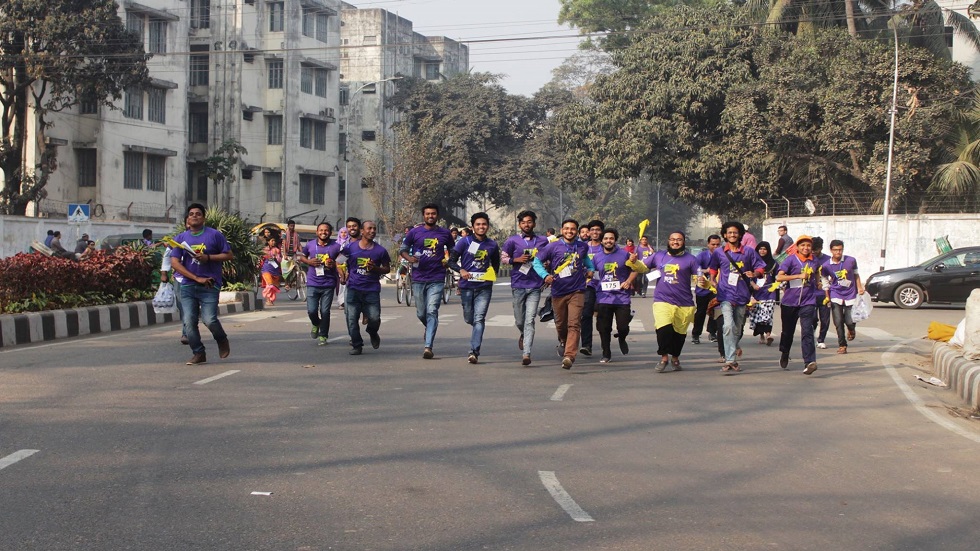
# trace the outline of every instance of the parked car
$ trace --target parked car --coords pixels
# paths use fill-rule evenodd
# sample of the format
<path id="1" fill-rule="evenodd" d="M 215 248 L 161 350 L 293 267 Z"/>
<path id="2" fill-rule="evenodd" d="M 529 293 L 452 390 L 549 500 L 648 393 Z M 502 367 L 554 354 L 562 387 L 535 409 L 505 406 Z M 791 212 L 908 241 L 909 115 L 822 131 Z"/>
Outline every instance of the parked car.
<path id="1" fill-rule="evenodd" d="M 980 288 L 980 246 L 955 249 L 931 259 L 919 265 L 906 268 L 887 270 L 873 274 L 866 282 L 865 287 L 874 302 L 893 302 L 902 308 L 914 309 L 925 303 L 942 303 L 965 302 L 973 289 Z"/>
<path id="2" fill-rule="evenodd" d="M 119 234 L 106 236 L 99 240 L 98 248 L 105 250 L 111 251 L 121 246 L 126 245 L 141 244 L 143 241 L 141 233 L 133 233 L 129 234 Z"/>

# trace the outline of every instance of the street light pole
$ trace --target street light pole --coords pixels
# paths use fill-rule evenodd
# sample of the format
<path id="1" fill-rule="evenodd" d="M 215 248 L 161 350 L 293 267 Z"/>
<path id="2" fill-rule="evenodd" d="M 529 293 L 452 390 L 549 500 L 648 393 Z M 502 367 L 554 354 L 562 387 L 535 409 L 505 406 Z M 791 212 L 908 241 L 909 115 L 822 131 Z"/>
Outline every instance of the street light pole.
<path id="1" fill-rule="evenodd" d="M 893 21 L 894 40 L 895 52 L 895 67 L 893 89 L 893 98 L 891 108 L 891 116 L 887 168 L 886 174 L 885 193 L 883 209 L 883 218 L 882 237 L 880 255 L 880 271 L 884 271 L 885 267 L 888 229 L 888 221 L 890 206 L 890 192 L 893 158 L 895 126 L 895 122 L 897 109 L 897 100 L 899 69 L 899 46 L 898 39 L 897 24 Z"/>
<path id="2" fill-rule="evenodd" d="M 344 220 L 346 221 L 349 216 L 349 209 L 348 205 L 349 201 L 349 148 L 351 140 L 351 134 L 349 125 L 351 112 L 354 106 L 353 99 L 355 94 L 363 90 L 369 86 L 402 79 L 401 75 L 366 83 L 356 89 L 348 95 L 348 105 L 346 111 L 344 128 L 346 135 L 345 147 L 344 152 L 345 169 L 344 206 Z"/>

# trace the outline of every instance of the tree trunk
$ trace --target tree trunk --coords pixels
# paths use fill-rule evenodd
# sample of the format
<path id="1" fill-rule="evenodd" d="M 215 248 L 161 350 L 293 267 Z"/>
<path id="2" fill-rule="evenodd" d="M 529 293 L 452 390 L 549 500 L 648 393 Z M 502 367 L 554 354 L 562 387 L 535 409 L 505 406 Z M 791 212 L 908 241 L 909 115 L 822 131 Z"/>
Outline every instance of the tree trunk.
<path id="1" fill-rule="evenodd" d="M 855 17 L 854 0 L 844 0 L 845 6 L 846 18 L 848 31 L 851 36 L 856 39 L 858 36 Z"/>

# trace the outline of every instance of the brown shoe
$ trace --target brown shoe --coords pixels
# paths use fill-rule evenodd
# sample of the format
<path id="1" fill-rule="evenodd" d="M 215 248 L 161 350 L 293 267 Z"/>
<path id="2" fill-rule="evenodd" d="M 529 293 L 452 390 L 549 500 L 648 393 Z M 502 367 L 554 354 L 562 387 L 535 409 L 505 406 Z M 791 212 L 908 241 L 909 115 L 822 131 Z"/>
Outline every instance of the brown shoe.
<path id="1" fill-rule="evenodd" d="M 854 329 L 847 328 L 847 340 L 852 341 L 856 338 L 856 333 Z"/>
<path id="2" fill-rule="evenodd" d="M 194 354 L 190 360 L 186 362 L 186 365 L 198 365 L 207 363 L 206 353 L 202 353 Z"/>
<path id="3" fill-rule="evenodd" d="M 837 354 L 846 354 L 847 352 L 847 347 L 845 346 L 841 346 L 843 347 L 839 347 L 837 351 Z"/>
<path id="4" fill-rule="evenodd" d="M 228 357 L 230 354 L 230 343 L 228 339 L 218 342 L 219 357 L 223 359 Z"/>

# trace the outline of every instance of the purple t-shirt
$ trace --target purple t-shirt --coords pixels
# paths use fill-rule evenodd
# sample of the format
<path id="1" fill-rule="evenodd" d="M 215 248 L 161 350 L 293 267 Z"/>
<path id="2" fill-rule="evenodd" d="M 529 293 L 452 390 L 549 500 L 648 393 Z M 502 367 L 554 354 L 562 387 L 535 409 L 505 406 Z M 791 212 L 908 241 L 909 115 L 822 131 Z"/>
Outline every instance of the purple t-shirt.
<path id="1" fill-rule="evenodd" d="M 306 258 L 311 259 L 318 258 L 323 262 L 329 259 L 336 260 L 340 253 L 342 246 L 335 241 L 329 243 L 325 245 L 320 245 L 318 239 L 314 239 L 307 242 L 303 248 L 302 253 Z M 323 273 L 322 276 L 317 275 L 317 268 L 313 266 L 308 266 L 307 279 L 307 285 L 311 287 L 333 287 L 337 284 L 338 274 L 336 265 L 332 268 L 320 267 Z"/>
<path id="2" fill-rule="evenodd" d="M 639 260 L 643 260 L 652 255 L 656 252 L 654 248 L 650 246 L 646 246 L 638 245 L 635 251 Z"/>
<path id="3" fill-rule="evenodd" d="M 707 274 L 712 254 L 711 250 L 704 249 L 698 253 L 697 257 L 698 263 L 698 267 L 703 274 Z M 713 294 L 711 290 L 700 286 L 695 286 L 695 292 L 697 296 L 710 296 Z"/>
<path id="4" fill-rule="evenodd" d="M 264 258 L 261 271 L 263 273 L 269 273 L 275 276 L 282 276 L 281 259 L 281 252 L 277 247 L 268 252 Z"/>
<path id="5" fill-rule="evenodd" d="M 442 227 L 436 227 L 429 229 L 424 225 L 413 227 L 407 234 L 400 251 L 408 252 L 420 258 L 419 262 L 413 267 L 412 278 L 414 282 L 427 283 L 444 281 L 446 276 L 446 267 L 443 263 L 447 252 L 454 244 L 450 231 Z"/>
<path id="6" fill-rule="evenodd" d="M 760 285 L 760 289 L 753 293 L 753 297 L 758 301 L 763 301 L 776 300 L 777 296 L 777 291 L 771 291 L 770 289 L 775 282 L 775 270 L 766 272 L 764 279 L 764 284 Z"/>
<path id="7" fill-rule="evenodd" d="M 504 242 L 502 249 L 510 258 L 514 267 L 511 271 L 511 289 L 536 289 L 541 287 L 543 283 L 542 279 L 532 267 L 533 259 L 539 250 L 547 246 L 549 242 L 546 237 L 535 235 L 529 236 L 513 235 Z M 530 256 L 530 260 L 525 264 L 514 263 L 513 259 L 521 256 L 526 253 Z"/>
<path id="8" fill-rule="evenodd" d="M 487 238 L 482 241 L 477 241 L 473 235 L 458 239 L 454 247 L 454 252 L 459 255 L 459 268 L 472 273 L 484 273 L 491 267 L 494 257 L 499 268 L 500 251 L 497 244 L 494 240 Z M 474 289 L 492 287 L 493 281 L 474 281 L 461 278 L 459 282 L 460 289 Z"/>
<path id="9" fill-rule="evenodd" d="M 559 297 L 579 291 L 584 291 L 586 287 L 586 260 L 588 256 L 588 244 L 575 238 L 571 244 L 562 239 L 560 239 L 539 250 L 536 257 L 542 264 L 549 263 L 548 272 L 554 276 L 551 291 L 552 297 Z"/>
<path id="10" fill-rule="evenodd" d="M 630 305 L 630 291 L 619 288 L 608 290 L 603 290 L 601 285 L 605 282 L 615 282 L 619 284 L 625 282 L 634 270 L 625 264 L 631 255 L 617 245 L 612 253 L 607 253 L 602 247 L 592 258 L 598 276 L 597 303 L 616 305 Z"/>
<path id="11" fill-rule="evenodd" d="M 829 280 L 830 284 L 829 289 L 831 299 L 852 300 L 857 298 L 857 282 L 858 268 L 856 260 L 852 257 L 844 255 L 839 263 L 834 263 L 832 259 L 824 263 L 821 267 L 821 275 Z"/>
<path id="12" fill-rule="evenodd" d="M 369 260 L 377 267 L 391 264 L 389 252 L 382 246 L 375 242 L 371 248 L 367 249 L 361 248 L 359 240 L 352 242 L 341 250 L 340 254 L 348 257 L 347 264 L 348 274 L 347 287 L 352 290 L 363 292 L 380 292 L 381 288 L 380 282 L 381 274 L 367 271 L 366 266 Z"/>
<path id="13" fill-rule="evenodd" d="M 781 305 L 796 307 L 817 304 L 817 291 L 816 286 L 819 275 L 817 261 L 811 257 L 801 261 L 798 255 L 794 254 L 786 258 L 780 266 L 778 270 L 786 275 L 793 275 L 806 274 L 807 276 L 800 286 L 800 280 L 794 280 L 788 281 L 781 300 Z"/>
<path id="14" fill-rule="evenodd" d="M 593 265 L 595 266 L 594 260 L 594 256 L 603 250 L 601 243 L 593 244 L 590 240 L 585 242 L 588 246 L 588 258 L 593 261 Z M 587 286 L 592 288 L 596 290 L 599 288 L 598 281 L 596 274 L 594 273 L 592 279 L 588 280 Z"/>
<path id="15" fill-rule="evenodd" d="M 644 260 L 644 264 L 661 272 L 661 277 L 656 280 L 656 286 L 654 290 L 654 302 L 663 302 L 678 306 L 694 306 L 695 304 L 691 287 L 693 279 L 697 274 L 699 263 L 697 257 L 685 251 L 682 255 L 675 256 L 670 254 L 666 251 L 659 251 Z"/>
<path id="16" fill-rule="evenodd" d="M 738 305 L 746 305 L 750 300 L 752 290 L 739 274 L 748 271 L 752 271 L 759 275 L 766 265 L 753 248 L 742 247 L 737 251 L 730 250 L 727 243 L 716 248 L 709 263 L 709 269 L 718 271 L 717 289 L 719 302 L 731 302 Z M 737 265 L 733 266 L 727 255 L 726 251 Z"/>
<path id="17" fill-rule="evenodd" d="M 230 252 L 230 247 L 224 235 L 215 229 L 205 226 L 199 236 L 188 230 L 178 235 L 174 238 L 177 243 L 189 245 L 195 251 L 211 255 L 221 254 Z M 177 259 L 183 267 L 196 276 L 201 277 L 209 277 L 214 280 L 216 288 L 220 288 L 222 281 L 222 262 L 210 262 L 200 263 L 190 255 L 183 247 L 171 250 L 171 257 Z M 186 279 L 182 284 L 195 284 L 194 280 Z"/>

